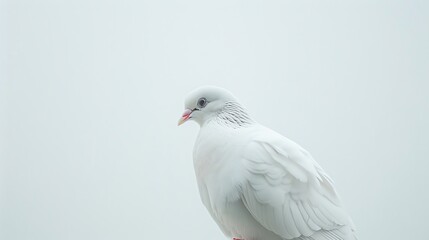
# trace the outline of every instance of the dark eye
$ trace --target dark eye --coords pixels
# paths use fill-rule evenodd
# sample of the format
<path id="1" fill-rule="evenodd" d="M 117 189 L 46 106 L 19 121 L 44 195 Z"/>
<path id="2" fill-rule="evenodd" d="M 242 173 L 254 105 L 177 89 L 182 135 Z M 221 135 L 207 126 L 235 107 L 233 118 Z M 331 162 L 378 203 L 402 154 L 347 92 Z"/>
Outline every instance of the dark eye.
<path id="1" fill-rule="evenodd" d="M 205 107 L 207 103 L 207 99 L 205 98 L 200 98 L 197 103 L 198 107 L 203 108 Z"/>

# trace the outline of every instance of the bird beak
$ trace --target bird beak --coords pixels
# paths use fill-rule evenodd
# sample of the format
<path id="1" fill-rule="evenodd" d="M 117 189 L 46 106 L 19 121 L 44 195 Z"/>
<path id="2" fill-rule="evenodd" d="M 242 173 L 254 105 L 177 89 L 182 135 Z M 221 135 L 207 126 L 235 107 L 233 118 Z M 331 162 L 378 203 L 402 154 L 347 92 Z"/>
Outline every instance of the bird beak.
<path id="1" fill-rule="evenodd" d="M 188 109 L 186 109 L 182 115 L 183 116 L 179 119 L 178 124 L 179 127 L 181 125 L 189 119 L 192 112 L 192 110 Z"/>

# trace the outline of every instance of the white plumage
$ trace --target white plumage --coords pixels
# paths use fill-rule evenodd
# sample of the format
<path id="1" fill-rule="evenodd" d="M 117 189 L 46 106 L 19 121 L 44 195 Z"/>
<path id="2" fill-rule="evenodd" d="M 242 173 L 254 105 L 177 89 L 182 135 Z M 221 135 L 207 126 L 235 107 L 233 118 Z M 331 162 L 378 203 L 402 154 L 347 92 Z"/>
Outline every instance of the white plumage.
<path id="1" fill-rule="evenodd" d="M 194 148 L 194 166 L 201 198 L 203 203 L 226 236 L 246 240 L 271 240 L 294 239 L 323 240 L 343 240 L 356 239 L 352 222 L 342 206 L 331 180 L 309 153 L 299 145 L 275 132 L 255 122 L 232 94 L 223 89 L 215 87 L 203 87 L 191 92 L 185 103 L 186 111 L 180 120 L 179 124 L 191 119 L 199 123 L 201 127 Z"/>

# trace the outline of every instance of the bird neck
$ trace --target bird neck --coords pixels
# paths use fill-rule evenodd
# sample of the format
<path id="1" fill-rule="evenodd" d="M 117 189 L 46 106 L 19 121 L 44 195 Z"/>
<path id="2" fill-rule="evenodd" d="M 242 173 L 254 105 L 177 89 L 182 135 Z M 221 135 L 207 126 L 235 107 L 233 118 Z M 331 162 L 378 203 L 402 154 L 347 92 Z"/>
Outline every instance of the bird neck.
<path id="1" fill-rule="evenodd" d="M 256 122 L 251 118 L 246 109 L 237 102 L 229 101 L 231 102 L 226 102 L 223 108 L 218 113 L 216 117 L 217 122 L 220 124 L 228 127 L 237 128 L 250 126 L 252 124 Z"/>

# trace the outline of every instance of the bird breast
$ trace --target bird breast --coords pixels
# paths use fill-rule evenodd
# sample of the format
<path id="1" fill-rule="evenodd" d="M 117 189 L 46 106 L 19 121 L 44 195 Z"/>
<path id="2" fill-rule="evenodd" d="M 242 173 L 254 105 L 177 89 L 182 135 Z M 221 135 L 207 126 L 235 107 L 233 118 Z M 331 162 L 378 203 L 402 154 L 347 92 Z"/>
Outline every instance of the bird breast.
<path id="1" fill-rule="evenodd" d="M 207 196 L 201 196 L 204 204 L 208 207 L 216 208 L 228 201 L 233 201 L 239 199 L 239 190 L 241 183 L 244 179 L 244 171 L 240 154 L 241 150 L 245 146 L 245 141 L 242 133 L 239 133 L 237 129 L 233 129 L 218 128 L 214 126 L 206 127 L 201 128 L 194 147 L 194 167 L 198 185 L 200 189 L 200 194 L 207 194 Z"/>

